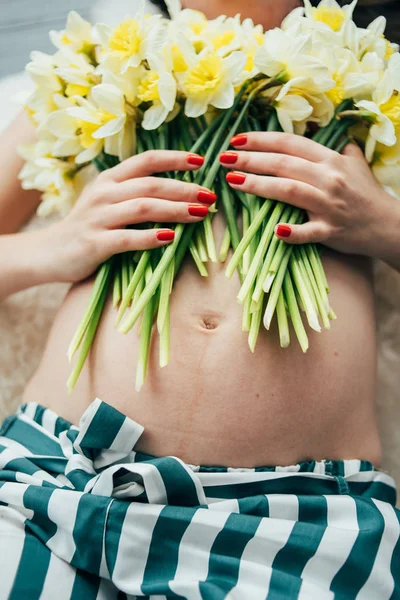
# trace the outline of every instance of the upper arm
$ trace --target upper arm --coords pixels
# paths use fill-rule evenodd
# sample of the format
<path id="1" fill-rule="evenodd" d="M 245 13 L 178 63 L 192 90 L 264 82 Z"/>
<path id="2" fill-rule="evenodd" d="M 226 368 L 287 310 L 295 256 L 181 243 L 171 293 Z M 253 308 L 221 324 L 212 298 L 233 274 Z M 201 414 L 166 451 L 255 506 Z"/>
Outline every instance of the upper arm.
<path id="1" fill-rule="evenodd" d="M 23 165 L 23 159 L 19 157 L 17 149 L 20 144 L 29 143 L 35 139 L 35 129 L 25 112 L 21 112 L 3 133 L 0 137 L 0 167 L 1 171 L 0 186 L 0 234 L 13 233 L 19 230 L 24 223 L 32 216 L 40 202 L 40 193 L 34 190 L 23 190 L 17 176 Z"/>

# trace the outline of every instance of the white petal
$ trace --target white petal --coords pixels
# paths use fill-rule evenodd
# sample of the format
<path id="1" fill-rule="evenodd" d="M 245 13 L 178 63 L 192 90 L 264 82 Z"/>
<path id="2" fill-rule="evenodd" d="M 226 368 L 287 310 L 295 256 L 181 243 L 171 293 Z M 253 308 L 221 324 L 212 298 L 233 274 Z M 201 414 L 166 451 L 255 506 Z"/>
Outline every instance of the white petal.
<path id="1" fill-rule="evenodd" d="M 82 149 L 79 140 L 75 138 L 71 139 L 61 139 L 56 142 L 54 146 L 53 153 L 54 157 L 63 157 L 74 156 L 80 153 Z"/>
<path id="2" fill-rule="evenodd" d="M 69 138 L 74 136 L 77 128 L 77 124 L 75 118 L 67 114 L 65 110 L 60 110 L 50 114 L 46 124 L 51 133 L 57 137 L 64 138 Z"/>
<path id="3" fill-rule="evenodd" d="M 99 107 L 114 115 L 120 115 L 125 114 L 125 103 L 123 94 L 121 90 L 112 84 L 101 84 L 92 88 L 92 96 Z"/>
<path id="4" fill-rule="evenodd" d="M 235 97 L 234 88 L 232 84 L 227 83 L 226 85 L 221 85 L 219 90 L 212 96 L 210 103 L 215 107 L 221 109 L 227 109 L 231 108 L 234 102 Z"/>
<path id="5" fill-rule="evenodd" d="M 185 106 L 185 115 L 192 118 L 196 118 L 205 114 L 207 110 L 208 106 L 207 99 L 203 100 L 196 100 L 192 98 L 187 98 Z"/>
<path id="6" fill-rule="evenodd" d="M 101 127 L 96 131 L 92 135 L 93 138 L 98 139 L 107 138 L 119 133 L 124 126 L 125 125 L 126 117 L 119 117 L 110 121 Z"/>
<path id="7" fill-rule="evenodd" d="M 103 146 L 103 141 L 99 140 L 94 143 L 90 148 L 83 151 L 74 159 L 77 164 L 82 164 L 88 162 L 90 162 L 95 159 L 102 150 Z"/>
<path id="8" fill-rule="evenodd" d="M 76 119 L 91 123 L 97 124 L 101 125 L 101 121 L 94 111 L 89 111 L 85 108 L 81 107 L 74 107 L 66 109 L 67 114 Z"/>
<path id="9" fill-rule="evenodd" d="M 158 83 L 158 87 L 160 98 L 162 103 L 168 110 L 168 112 L 172 111 L 175 104 L 176 97 L 177 91 L 177 85 L 175 80 L 173 76 L 169 73 L 161 73 Z"/>
<path id="10" fill-rule="evenodd" d="M 232 81 L 239 76 L 242 72 L 245 66 L 247 61 L 247 57 L 244 53 L 240 51 L 236 51 L 229 55 L 224 61 L 224 68 L 228 78 Z"/>
<path id="11" fill-rule="evenodd" d="M 277 108 L 277 116 L 280 124 L 284 132 L 289 133 L 293 133 L 294 131 L 293 124 L 291 119 L 287 111 Z"/>
<path id="12" fill-rule="evenodd" d="M 380 122 L 376 124 L 372 125 L 370 132 L 372 137 L 377 141 L 387 146 L 392 146 L 396 144 L 397 139 L 395 133 L 395 129 L 393 124 L 391 120 L 386 116 L 382 115 Z"/>
<path id="13" fill-rule="evenodd" d="M 169 113 L 169 111 L 164 105 L 160 103 L 152 106 L 145 112 L 144 117 L 142 124 L 143 128 L 147 130 L 153 130 L 158 128 L 165 120 Z"/>

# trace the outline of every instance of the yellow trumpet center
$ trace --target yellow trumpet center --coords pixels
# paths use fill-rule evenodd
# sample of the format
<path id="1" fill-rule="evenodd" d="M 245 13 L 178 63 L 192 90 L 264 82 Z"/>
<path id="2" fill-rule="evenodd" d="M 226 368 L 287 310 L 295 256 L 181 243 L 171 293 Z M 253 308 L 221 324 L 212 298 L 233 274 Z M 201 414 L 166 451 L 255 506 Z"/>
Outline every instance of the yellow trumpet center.
<path id="1" fill-rule="evenodd" d="M 80 142 L 83 148 L 86 149 L 90 148 L 97 140 L 92 135 L 101 127 L 116 117 L 108 112 L 103 110 L 99 110 L 97 114 L 100 123 L 94 123 L 86 121 L 80 120 L 78 121 L 78 125 L 77 134 L 79 137 Z"/>
<path id="2" fill-rule="evenodd" d="M 133 19 L 128 19 L 117 26 L 108 42 L 109 48 L 111 50 L 119 53 L 126 57 L 128 57 L 138 53 L 142 42 L 142 37 L 140 31 L 140 26 L 137 20 Z"/>
<path id="3" fill-rule="evenodd" d="M 214 49 L 217 50 L 226 46 L 230 44 L 235 38 L 235 32 L 233 31 L 225 31 L 225 32 L 218 35 L 214 38 L 213 43 Z"/>
<path id="4" fill-rule="evenodd" d="M 199 95 L 205 93 L 215 90 L 221 81 L 222 61 L 221 57 L 215 54 L 209 54 L 201 59 L 195 67 L 189 71 L 185 80 L 185 86 L 188 94 L 191 96 Z"/>
<path id="5" fill-rule="evenodd" d="M 345 17 L 344 13 L 341 9 L 337 8 L 320 7 L 318 8 L 313 8 L 313 17 L 315 21 L 321 22 L 329 26 L 333 31 L 339 31 L 344 23 Z"/>
<path id="6" fill-rule="evenodd" d="M 326 96 L 330 99 L 335 106 L 339 106 L 345 98 L 344 89 L 342 83 L 342 79 L 339 73 L 334 73 L 331 78 L 335 81 L 336 85 L 334 88 L 326 92 Z"/>
<path id="7" fill-rule="evenodd" d="M 400 94 L 396 91 L 389 100 L 384 104 L 380 106 L 381 112 L 389 118 L 393 123 L 396 128 L 400 128 Z"/>
<path id="8" fill-rule="evenodd" d="M 74 84 L 68 83 L 65 90 L 65 95 L 68 97 L 76 95 L 81 96 L 83 97 L 87 95 L 90 89 L 89 85 L 85 86 L 85 85 Z"/>
<path id="9" fill-rule="evenodd" d="M 177 73 L 185 72 L 186 71 L 188 67 L 186 62 L 182 51 L 179 47 L 178 45 L 173 45 L 172 50 L 172 52 L 173 70 Z"/>
<path id="10" fill-rule="evenodd" d="M 146 76 L 141 82 L 138 91 L 138 98 L 143 102 L 148 102 L 160 100 L 159 92 L 158 87 L 159 75 L 153 71 L 149 71 Z"/>

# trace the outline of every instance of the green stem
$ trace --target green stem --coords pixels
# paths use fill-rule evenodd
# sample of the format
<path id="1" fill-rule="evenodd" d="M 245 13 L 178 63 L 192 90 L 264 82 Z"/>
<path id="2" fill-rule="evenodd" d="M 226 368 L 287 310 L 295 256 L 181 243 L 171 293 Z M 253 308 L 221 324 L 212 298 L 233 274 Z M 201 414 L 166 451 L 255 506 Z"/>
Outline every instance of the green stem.
<path id="1" fill-rule="evenodd" d="M 269 245 L 274 234 L 275 227 L 277 224 L 284 209 L 284 203 L 277 203 L 268 222 L 267 227 L 265 228 L 251 264 L 241 289 L 238 295 L 238 300 L 242 305 L 247 297 L 259 272 Z"/>
<path id="2" fill-rule="evenodd" d="M 307 274 L 307 277 L 310 283 L 317 305 L 318 311 L 321 317 L 324 327 L 329 330 L 330 328 L 330 322 L 326 305 L 324 299 L 321 295 L 319 289 L 314 272 L 308 258 L 308 255 L 305 246 L 299 246 L 298 251 Z"/>
<path id="3" fill-rule="evenodd" d="M 112 259 L 110 259 L 100 267 L 95 280 L 92 290 L 91 298 L 90 299 L 84 315 L 71 342 L 68 351 L 68 357 L 70 361 L 80 346 L 100 300 L 105 287 L 107 286 L 112 264 Z"/>
<path id="4" fill-rule="evenodd" d="M 252 300 L 257 303 L 264 293 L 263 285 L 268 275 L 269 269 L 275 253 L 278 244 L 280 240 L 274 235 L 273 235 L 266 255 L 264 261 L 259 277 L 258 277 L 256 286 L 252 296 Z M 293 210 L 293 207 L 286 205 L 282 203 L 278 203 L 284 210 L 282 216 L 278 219 L 284 222 L 288 221 Z"/>
<path id="5" fill-rule="evenodd" d="M 67 387 L 70 393 L 71 393 L 75 386 L 85 363 L 94 339 L 107 297 L 110 279 L 111 270 L 109 267 L 100 295 L 88 325 L 85 337 L 77 360 L 70 376 L 67 382 Z"/>
<path id="6" fill-rule="evenodd" d="M 287 271 L 283 283 L 283 289 L 290 317 L 299 343 L 303 352 L 307 352 L 309 345 L 307 334 L 300 314 L 292 281 L 289 271 Z"/>
<path id="7" fill-rule="evenodd" d="M 282 288 L 279 294 L 276 310 L 280 339 L 280 344 L 282 348 L 288 348 L 290 344 L 290 336 L 288 318 L 283 291 L 282 292 Z"/>
<path id="8" fill-rule="evenodd" d="M 113 306 L 116 310 L 121 300 L 122 294 L 121 271 L 120 259 L 117 255 L 114 260 L 115 260 L 114 276 L 113 287 Z"/>
<path id="9" fill-rule="evenodd" d="M 199 272 L 202 277 L 208 277 L 208 273 L 207 269 L 205 265 L 202 261 L 199 255 L 194 241 L 192 240 L 189 245 L 189 250 L 194 261 L 197 267 Z"/>
<path id="10" fill-rule="evenodd" d="M 130 282 L 127 289 L 125 294 L 122 299 L 120 307 L 118 312 L 115 326 L 117 327 L 121 321 L 131 301 L 136 289 L 139 282 L 144 275 L 148 264 L 150 260 L 151 254 L 149 250 L 143 252 L 139 262 L 136 268 L 135 273 L 133 278 Z"/>
<path id="11" fill-rule="evenodd" d="M 277 272 L 279 268 L 281 262 L 286 253 L 287 243 L 279 239 L 278 245 L 269 268 L 267 277 L 265 281 L 263 286 L 264 292 L 268 293 L 271 288 Z M 287 223 L 292 224 L 302 223 L 305 218 L 305 214 L 303 210 L 295 208 L 292 213 Z"/>
<path id="12" fill-rule="evenodd" d="M 293 246 L 287 246 L 286 251 L 282 259 L 272 287 L 271 292 L 269 296 L 267 305 L 264 317 L 264 325 L 267 330 L 269 330 L 273 318 L 280 293 L 282 288 L 283 282 L 287 269 L 293 250 Z"/>
<path id="13" fill-rule="evenodd" d="M 227 259 L 231 245 L 231 240 L 229 227 L 227 226 L 225 230 L 225 233 L 222 242 L 220 250 L 219 259 L 221 263 L 225 263 Z"/>
<path id="14" fill-rule="evenodd" d="M 160 294 L 158 311 L 157 320 L 157 325 L 158 333 L 161 334 L 164 328 L 166 320 L 170 298 L 171 291 L 172 287 L 172 283 L 174 278 L 174 259 L 168 268 L 165 272 L 162 278 L 160 288 Z"/>
<path id="15" fill-rule="evenodd" d="M 157 299 L 156 296 L 152 296 L 144 308 L 141 326 L 141 332 L 140 339 L 138 360 L 136 374 L 136 384 L 135 389 L 139 393 L 145 381 L 149 357 L 152 333 L 153 321 L 156 308 Z M 152 275 L 152 269 L 149 264 L 146 270 L 146 285 L 148 285 Z"/>
<path id="16" fill-rule="evenodd" d="M 155 293 L 160 283 L 162 277 L 165 271 L 173 260 L 175 253 L 183 234 L 185 226 L 182 224 L 178 224 L 175 229 L 175 238 L 172 244 L 166 247 L 164 253 L 161 258 L 150 279 L 146 284 L 146 288 L 141 295 L 133 309 L 124 323 L 118 328 L 121 332 L 126 334 L 132 328 L 147 304 L 151 299 Z"/>
<path id="17" fill-rule="evenodd" d="M 312 300 L 309 295 L 308 290 L 302 276 L 302 274 L 297 261 L 293 255 L 290 262 L 290 271 L 299 294 L 303 303 L 307 317 L 308 322 L 310 327 L 316 331 L 321 333 L 321 328 L 318 321 L 318 317 Z"/>
<path id="18" fill-rule="evenodd" d="M 254 235 L 261 226 L 264 220 L 270 211 L 274 203 L 272 200 L 265 200 L 265 201 L 246 233 L 240 242 L 226 270 L 226 276 L 230 279 L 237 268 L 241 260 L 246 249 L 249 245 Z"/>

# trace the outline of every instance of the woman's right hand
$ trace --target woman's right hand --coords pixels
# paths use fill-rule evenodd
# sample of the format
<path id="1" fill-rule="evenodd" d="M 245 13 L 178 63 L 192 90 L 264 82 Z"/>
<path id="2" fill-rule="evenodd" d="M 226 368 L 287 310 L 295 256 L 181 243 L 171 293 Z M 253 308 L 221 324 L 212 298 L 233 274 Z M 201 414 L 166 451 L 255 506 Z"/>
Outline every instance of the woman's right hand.
<path id="1" fill-rule="evenodd" d="M 52 281 L 77 282 L 91 275 L 99 264 L 115 254 L 130 251 L 150 249 L 167 245 L 175 238 L 172 229 L 125 229 L 129 226 L 147 222 L 162 223 L 188 223 L 199 222 L 207 216 L 209 206 L 215 203 L 216 197 L 212 192 L 195 184 L 159 177 L 151 177 L 155 173 L 195 170 L 202 166 L 204 159 L 197 155 L 176 151 L 149 151 L 128 159 L 115 167 L 99 174 L 95 181 L 86 187 L 70 214 L 63 220 L 47 228 L 41 234 L 47 236 L 45 266 Z"/>

